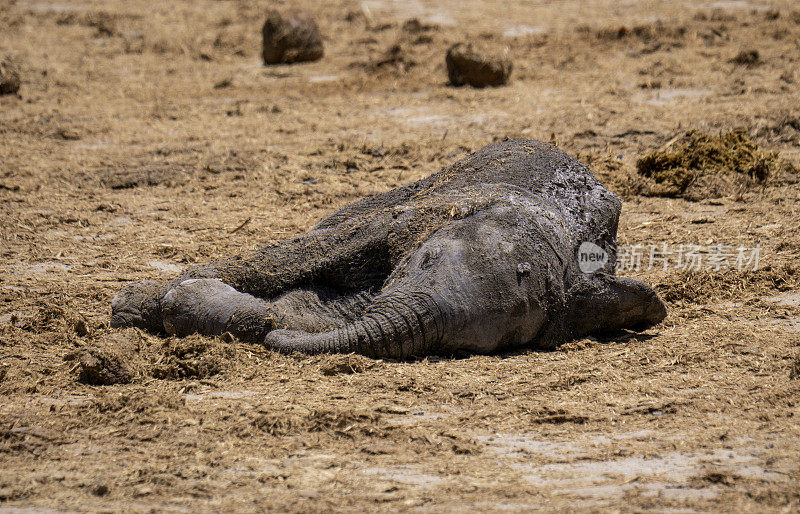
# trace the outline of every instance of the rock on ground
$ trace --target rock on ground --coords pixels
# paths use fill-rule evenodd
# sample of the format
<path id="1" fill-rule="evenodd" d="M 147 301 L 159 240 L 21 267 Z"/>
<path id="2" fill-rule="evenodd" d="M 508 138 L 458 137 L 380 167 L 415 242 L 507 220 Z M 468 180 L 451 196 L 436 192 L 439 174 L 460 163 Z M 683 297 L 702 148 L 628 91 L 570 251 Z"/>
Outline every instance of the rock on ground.
<path id="1" fill-rule="evenodd" d="M 309 16 L 300 12 L 282 14 L 274 10 L 270 10 L 262 29 L 263 44 L 262 49 L 262 57 L 265 64 L 287 64 L 319 60 L 324 55 L 324 49 L 321 34 L 315 21 Z"/>
<path id="2" fill-rule="evenodd" d="M 0 61 L 0 95 L 16 94 L 20 88 L 21 82 L 19 73 L 16 67 L 7 59 Z"/>
<path id="3" fill-rule="evenodd" d="M 458 43 L 449 49 L 446 56 L 446 64 L 450 83 L 455 86 L 469 85 L 475 87 L 500 86 L 508 83 L 513 67 L 512 62 L 505 51 L 497 51 L 473 48 L 472 44 Z"/>

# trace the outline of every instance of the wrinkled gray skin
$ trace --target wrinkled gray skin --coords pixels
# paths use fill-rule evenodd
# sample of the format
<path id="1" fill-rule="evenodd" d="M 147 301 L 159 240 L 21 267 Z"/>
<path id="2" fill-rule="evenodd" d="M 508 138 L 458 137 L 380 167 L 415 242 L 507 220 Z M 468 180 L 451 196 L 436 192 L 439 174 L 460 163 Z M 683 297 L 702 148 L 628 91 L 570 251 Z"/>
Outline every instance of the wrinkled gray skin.
<path id="1" fill-rule="evenodd" d="M 642 329 L 660 322 L 666 315 L 665 306 L 650 287 L 637 281 L 613 276 L 620 201 L 594 178 L 588 168 L 556 148 L 540 142 L 522 140 L 496 143 L 423 180 L 351 204 L 324 219 L 310 233 L 262 247 L 252 253 L 193 268 L 168 282 L 140 282 L 123 290 L 112 300 L 112 327 L 135 326 L 157 333 L 218 335 L 227 331 L 241 339 L 285 352 L 355 352 L 375 357 L 398 358 L 466 352 L 488 353 L 526 346 L 549 349 L 569 339 L 627 328 Z M 610 256 L 604 268 L 590 275 L 580 272 L 576 249 L 586 240 L 603 248 Z"/>

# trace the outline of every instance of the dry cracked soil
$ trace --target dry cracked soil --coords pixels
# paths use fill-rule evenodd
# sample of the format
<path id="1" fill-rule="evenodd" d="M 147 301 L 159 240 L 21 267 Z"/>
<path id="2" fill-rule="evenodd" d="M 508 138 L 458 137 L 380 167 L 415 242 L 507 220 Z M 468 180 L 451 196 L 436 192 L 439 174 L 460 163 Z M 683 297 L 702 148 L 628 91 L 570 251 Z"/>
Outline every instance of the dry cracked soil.
<path id="1" fill-rule="evenodd" d="M 797 512 L 800 508 L 800 174 L 800 9 L 793 0 L 657 1 L 350 0 L 270 2 L 270 8 L 302 8 L 314 14 L 325 37 L 326 57 L 314 63 L 264 67 L 258 58 L 265 3 L 243 0 L 60 0 L 0 0 L 0 57 L 12 60 L 23 78 L 20 92 L 0 99 L 0 511 L 295 511 L 729 511 Z M 584 161 L 624 200 L 619 239 L 631 260 L 619 272 L 654 284 L 670 306 L 666 322 L 645 332 L 571 342 L 551 352 L 528 350 L 497 356 L 447 356 L 410 362 L 378 361 L 354 355 L 287 356 L 222 337 L 173 339 L 109 327 L 110 298 L 129 281 L 170 276 L 183 268 L 307 231 L 320 217 L 349 202 L 425 176 L 493 141 L 508 137 L 550 140 Z M 714 137 L 735 131 L 773 165 L 766 176 L 742 173 L 738 150 L 727 155 L 728 169 L 718 172 L 708 156 L 673 173 L 689 189 L 664 189 L 636 169 L 640 159 L 657 151 L 674 153 L 689 130 Z M 505 48 L 515 67 L 509 85 L 483 89 L 448 86 L 444 57 L 450 45 L 464 41 Z"/>

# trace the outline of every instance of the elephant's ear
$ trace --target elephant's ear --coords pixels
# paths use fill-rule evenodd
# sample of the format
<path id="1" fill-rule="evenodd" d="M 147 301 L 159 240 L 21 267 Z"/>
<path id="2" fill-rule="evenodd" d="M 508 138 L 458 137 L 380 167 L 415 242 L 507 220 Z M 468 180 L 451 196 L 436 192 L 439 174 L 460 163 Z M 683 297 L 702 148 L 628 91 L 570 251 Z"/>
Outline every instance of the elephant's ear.
<path id="1" fill-rule="evenodd" d="M 650 286 L 633 279 L 614 276 L 603 272 L 590 275 L 585 275 L 568 291 L 566 300 L 568 308 L 566 326 L 572 337 L 579 337 L 590 334 L 614 332 L 623 329 L 642 330 L 661 322 L 667 315 L 666 306 Z"/>

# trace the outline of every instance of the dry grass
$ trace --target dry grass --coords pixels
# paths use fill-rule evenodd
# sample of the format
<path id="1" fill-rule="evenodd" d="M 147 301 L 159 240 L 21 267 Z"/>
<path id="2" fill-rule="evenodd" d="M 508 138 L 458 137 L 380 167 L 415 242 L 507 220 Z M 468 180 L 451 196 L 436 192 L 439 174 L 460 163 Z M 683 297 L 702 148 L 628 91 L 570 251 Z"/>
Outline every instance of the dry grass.
<path id="1" fill-rule="evenodd" d="M 782 172 L 796 173 L 794 167 L 778 159 L 777 152 L 765 152 L 747 138 L 743 130 L 735 130 L 717 136 L 691 131 L 668 142 L 665 146 L 638 159 L 636 165 L 638 173 L 655 181 L 647 193 L 658 196 L 679 196 L 692 200 L 729 195 L 738 188 L 754 187 Z"/>
<path id="2" fill-rule="evenodd" d="M 648 185 L 636 171 L 635 161 L 691 129 L 717 135 L 738 128 L 763 151 L 799 165 L 796 93 L 800 15 L 791 2 L 702 4 L 687 2 L 596 3 L 589 18 L 585 2 L 365 2 L 278 2 L 277 6 L 313 9 L 326 40 L 326 58 L 313 64 L 261 67 L 259 37 L 265 6 L 251 1 L 0 1 L 0 56 L 10 55 L 23 77 L 19 95 L 0 98 L 0 418 L 0 506 L 86 510 L 438 510 L 656 510 L 789 511 L 800 509 L 797 414 L 800 313 L 796 303 L 800 190 L 791 175 L 698 201 L 642 196 Z M 490 142 L 506 137 L 531 137 L 554 142 L 594 166 L 604 181 L 626 197 L 619 238 L 622 244 L 762 246 L 762 270 L 755 272 L 644 269 L 632 274 L 659 287 L 672 309 L 665 324 L 645 333 L 573 342 L 553 351 L 387 363 L 356 356 L 285 356 L 222 338 L 161 339 L 133 330 L 113 331 L 108 326 L 110 296 L 131 280 L 168 276 L 182 268 L 308 230 L 320 217 L 355 199 L 423 177 Z M 444 52 L 459 40 L 507 45 L 515 69 L 509 86 L 482 90 L 447 87 Z"/>

